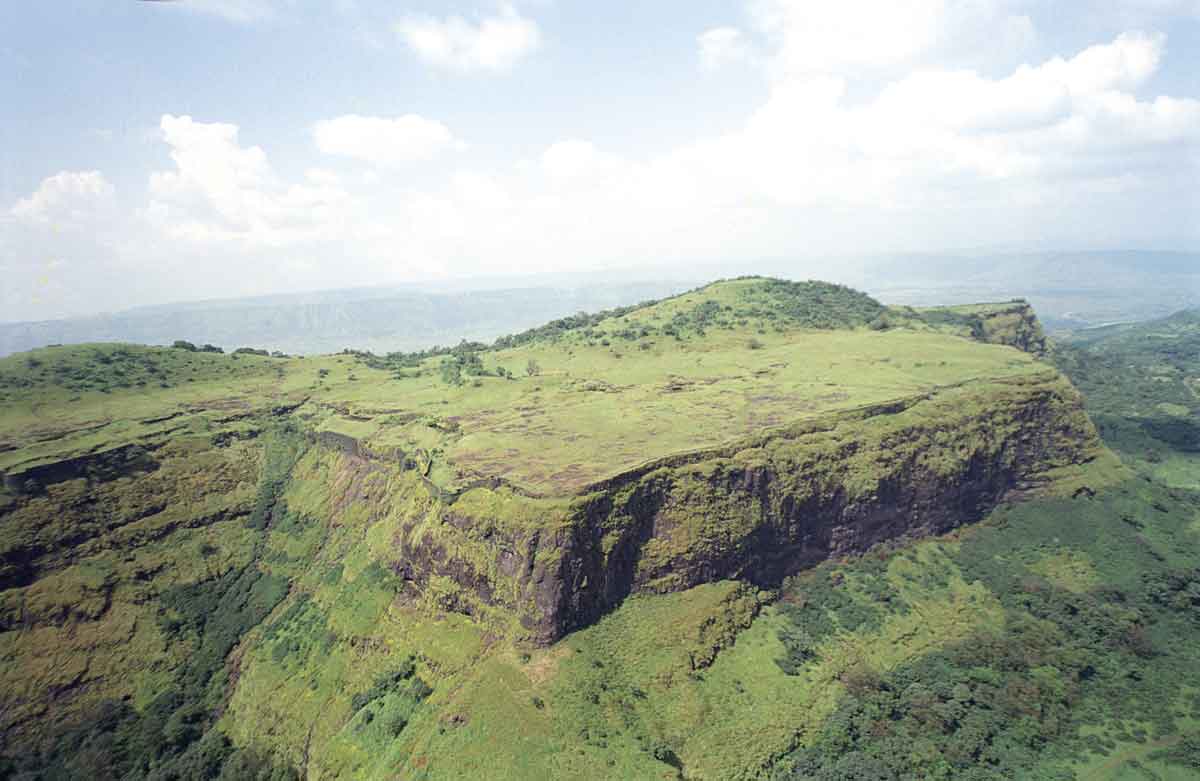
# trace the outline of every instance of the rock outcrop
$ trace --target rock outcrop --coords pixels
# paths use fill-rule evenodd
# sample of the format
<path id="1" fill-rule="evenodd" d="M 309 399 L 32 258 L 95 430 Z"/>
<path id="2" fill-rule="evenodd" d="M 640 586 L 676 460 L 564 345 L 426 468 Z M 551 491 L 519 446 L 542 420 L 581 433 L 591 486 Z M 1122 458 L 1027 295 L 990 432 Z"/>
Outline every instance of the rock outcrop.
<path id="1" fill-rule="evenodd" d="M 734 578 L 771 588 L 788 575 L 827 558 L 859 553 L 884 540 L 937 534 L 980 519 L 1014 490 L 1033 486 L 1048 470 L 1093 459 L 1101 446 L 1076 391 L 1063 377 L 1050 370 L 1031 377 L 966 383 L 903 400 L 799 422 L 723 448 L 669 457 L 607 480 L 562 501 L 527 498 L 508 487 L 476 487 L 450 502 L 398 467 L 350 455 L 345 466 L 356 478 L 342 480 L 334 505 L 375 502 L 373 512 L 388 513 L 403 505 L 409 516 L 396 540 L 391 566 L 419 593 L 437 583 L 440 607 L 486 618 L 516 614 L 529 640 L 543 644 L 590 623 L 632 593 L 681 590 L 712 580 Z M 392 473 L 390 494 L 364 495 L 363 479 L 371 471 Z"/>

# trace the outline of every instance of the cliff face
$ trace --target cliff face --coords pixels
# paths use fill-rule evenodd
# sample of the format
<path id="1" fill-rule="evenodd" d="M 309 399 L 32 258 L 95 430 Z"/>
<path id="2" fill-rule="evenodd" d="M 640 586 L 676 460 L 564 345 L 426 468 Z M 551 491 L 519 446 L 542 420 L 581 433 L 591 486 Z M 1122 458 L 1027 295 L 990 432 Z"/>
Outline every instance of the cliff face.
<path id="1" fill-rule="evenodd" d="M 1021 300 L 995 306 L 979 316 L 981 329 L 979 335 L 982 341 L 1011 346 L 1036 355 L 1044 354 L 1047 346 L 1044 331 L 1031 305 Z"/>
<path id="2" fill-rule="evenodd" d="M 477 488 L 448 504 L 412 477 L 387 481 L 392 492 L 375 511 L 387 513 L 406 506 L 389 565 L 419 594 L 436 588 L 439 607 L 482 617 L 519 616 L 523 635 L 542 644 L 590 623 L 632 593 L 676 591 L 718 579 L 739 578 L 767 588 L 825 558 L 857 553 L 887 539 L 937 534 L 984 517 L 1011 490 L 1033 486 L 1047 470 L 1092 459 L 1100 446 L 1077 393 L 1059 374 L 1048 373 L 1013 380 L 970 383 L 892 403 L 842 413 L 773 431 L 754 440 L 715 450 L 672 457 L 606 481 L 563 503 L 528 499 L 506 488 Z M 344 457 L 335 507 L 368 500 L 362 486 L 371 471 L 390 469 L 357 457 Z"/>
<path id="3" fill-rule="evenodd" d="M 1079 407 L 1079 397 L 1064 381 L 1051 379 L 990 387 L 985 397 L 968 387 L 836 417 L 775 435 L 744 449 L 650 471 L 579 502 L 579 531 L 565 539 L 561 554 L 530 574 L 542 620 L 534 629 L 544 639 L 589 622 L 630 591 L 671 591 L 722 578 L 739 578 L 770 588 L 786 576 L 826 558 L 861 552 L 886 539 L 941 533 L 984 516 L 1009 490 L 1032 481 L 1047 468 L 1088 459 L 1096 445 L 1095 432 Z"/>

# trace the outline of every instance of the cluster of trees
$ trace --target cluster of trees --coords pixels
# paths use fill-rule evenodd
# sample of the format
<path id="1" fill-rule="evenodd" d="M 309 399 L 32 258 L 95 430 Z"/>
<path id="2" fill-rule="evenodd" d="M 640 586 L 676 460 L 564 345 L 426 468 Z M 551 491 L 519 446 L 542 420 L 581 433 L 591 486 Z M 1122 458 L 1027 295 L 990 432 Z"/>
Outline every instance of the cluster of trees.
<path id="1" fill-rule="evenodd" d="M 170 347 L 189 352 L 225 354 L 223 348 L 207 343 L 197 347 L 194 343 L 184 340 L 176 340 Z M 259 348 L 241 347 L 233 350 L 231 355 L 253 355 L 265 357 L 284 358 L 290 357 L 285 353 L 279 350 L 271 351 Z"/>
<path id="2" fill-rule="evenodd" d="M 51 737 L 41 751 L 0 759 L 0 777 L 33 781 L 44 779 L 142 779 L 153 781 L 220 779 L 228 781 L 291 781 L 298 778 L 293 769 L 281 767 L 251 751 L 237 750 L 213 725 L 213 715 L 226 684 L 225 658 L 246 631 L 260 623 L 288 592 L 287 579 L 262 572 L 255 561 L 213 579 L 174 588 L 164 595 L 160 625 L 169 643 L 187 643 L 193 648 L 172 683 L 139 712 L 124 702 L 103 702 L 81 721 Z"/>
<path id="3" fill-rule="evenodd" d="M 135 781 L 300 781 L 293 768 L 279 765 L 252 750 L 235 748 L 224 734 L 212 729 L 195 739 L 196 722 L 180 714 L 174 697 L 159 697 L 139 714 L 126 702 L 104 702 L 83 723 L 58 733 L 44 752 L 0 758 L 0 777 L 14 781 L 49 781 L 83 779 L 124 779 Z"/>
<path id="4" fill-rule="evenodd" d="M 1200 396 L 1192 378 L 1200 376 L 1200 314 L 1182 313 L 1165 320 L 1143 325 L 1089 342 L 1056 344 L 1052 357 L 1059 368 L 1068 374 L 1088 399 L 1089 411 L 1105 439 L 1118 447 L 1138 452 L 1149 461 L 1160 461 L 1173 451 L 1200 452 Z"/>
<path id="5" fill-rule="evenodd" d="M 591 328 L 606 320 L 620 317 L 636 310 L 651 306 L 658 302 L 654 300 L 647 300 L 634 305 L 614 308 L 590 314 L 582 312 L 552 321 L 542 326 L 519 333 L 498 338 L 493 344 L 496 349 L 503 349 L 520 346 L 537 341 L 557 339 L 569 332 Z"/>
<path id="6" fill-rule="evenodd" d="M 1117 750 L 1118 742 L 1144 742 L 1178 734 L 1179 691 L 1200 683 L 1191 651 L 1200 640 L 1200 568 L 1175 568 L 1144 541 L 1152 522 L 1171 527 L 1170 517 L 1191 518 L 1200 508 L 1200 494 L 1147 484 L 1135 498 L 1118 489 L 1069 500 L 1039 500 L 1021 505 L 996 523 L 978 529 L 951 554 L 952 567 L 926 563 L 917 576 L 924 585 L 948 585 L 951 576 L 985 585 L 1004 609 L 1004 618 L 953 645 L 891 671 L 874 670 L 864 663 L 849 666 L 842 676 L 846 694 L 815 740 L 782 763 L 793 779 L 1057 778 L 1051 768 Z M 887 575 L 886 557 L 867 556 L 848 569 L 826 564 L 788 584 L 779 605 L 784 656 L 776 662 L 790 675 L 819 659 L 824 640 L 836 632 L 869 629 L 910 609 Z M 1104 572 L 1089 591 L 1057 583 L 1026 567 L 1025 549 L 1044 553 L 1055 548 L 1081 551 Z M 1190 766 L 1200 758 L 1185 735 L 1174 752 L 1160 752 L 1157 759 Z M 1200 718 L 1200 698 L 1191 702 L 1189 718 Z"/>
<path id="7" fill-rule="evenodd" d="M 867 325 L 885 311 L 886 307 L 868 295 L 846 286 L 816 281 L 792 281 L 776 279 L 766 279 L 762 288 L 748 304 L 735 310 L 735 315 L 740 318 L 760 317 L 775 321 L 782 320 L 801 327 L 825 329 L 862 327 Z"/>
<path id="8" fill-rule="evenodd" d="M 177 340 L 170 346 L 174 349 L 179 349 L 191 352 L 198 352 L 224 354 L 224 350 L 220 347 L 207 343 L 199 347 L 190 341 L 182 340 Z"/>
<path id="9" fill-rule="evenodd" d="M 169 387 L 173 367 L 167 362 L 163 362 L 153 350 L 121 346 L 80 349 L 46 358 L 30 355 L 23 362 L 23 371 L 0 371 L 0 387 L 16 390 L 31 388 L 41 384 L 50 383 L 74 392 L 96 391 L 106 393 L 116 389 L 125 389 L 156 384 L 162 387 Z"/>
<path id="10" fill-rule="evenodd" d="M 250 751 L 236 750 L 213 723 L 228 684 L 225 660 L 247 631 L 260 624 L 289 593 L 288 578 L 267 572 L 258 563 L 263 550 L 261 540 L 255 544 L 253 560 L 206 580 L 175 586 L 160 596 L 159 626 L 168 642 L 190 648 L 172 683 L 139 712 L 122 702 L 104 702 L 83 720 L 49 739 L 42 751 L 0 760 L 0 779 L 145 779 L 149 781 L 224 779 L 228 781 L 292 781 L 296 773 Z M 304 435 L 294 427 L 282 426 L 264 436 L 266 454 L 257 500 L 246 526 L 264 530 L 276 514 L 280 495 L 295 463 L 307 445 Z M 217 551 L 210 545 L 200 555 L 211 555 Z"/>

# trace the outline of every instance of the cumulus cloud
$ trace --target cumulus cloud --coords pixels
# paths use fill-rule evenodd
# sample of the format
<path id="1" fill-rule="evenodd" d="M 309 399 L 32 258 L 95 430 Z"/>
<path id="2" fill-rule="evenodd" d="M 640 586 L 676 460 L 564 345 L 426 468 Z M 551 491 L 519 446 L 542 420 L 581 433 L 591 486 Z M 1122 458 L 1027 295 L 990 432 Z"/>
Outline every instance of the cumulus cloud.
<path id="1" fill-rule="evenodd" d="M 100 202 L 111 199 L 115 190 L 100 171 L 64 171 L 43 180 L 37 189 L 27 197 L 19 200 L 10 208 L 10 214 L 17 219 L 32 223 L 46 223 L 61 221 L 73 221 L 85 216 Z"/>
<path id="2" fill-rule="evenodd" d="M 1189 98 L 1140 98 L 1134 90 L 1147 82 L 1160 60 L 1162 37 L 1128 33 L 1107 44 L 1090 47 L 1068 59 L 1054 58 L 1036 66 L 1024 65 L 1006 77 L 993 79 L 970 70 L 917 70 L 888 83 L 869 98 L 850 100 L 847 79 L 835 75 L 803 74 L 775 82 L 768 99 L 738 131 L 696 143 L 677 151 L 678 166 L 703 179 L 697 190 L 718 190 L 747 202 L 764 201 L 785 208 L 941 209 L 948 204 L 982 203 L 1006 191 L 1013 199 L 1041 197 L 1052 192 L 1066 200 L 1103 182 L 1121 181 L 1123 187 L 1153 187 L 1161 176 L 1200 142 L 1200 102 Z"/>
<path id="3" fill-rule="evenodd" d="M 820 3 L 803 0 L 750 0 L 750 18 L 753 29 L 767 41 L 772 73 L 781 78 L 817 73 L 837 73 L 845 76 L 866 72 L 878 73 L 931 60 L 978 60 L 988 57 L 1001 60 L 1024 52 L 1037 36 L 1031 19 L 1020 10 L 1029 6 L 1019 0 L 911 0 L 902 4 L 883 0 L 845 0 L 835 3 Z"/>
<path id="4" fill-rule="evenodd" d="M 905 3 L 883 2 L 876 0 L 843 0 L 835 3 L 807 2 L 803 0 L 761 0 L 752 5 L 752 16 L 758 28 L 768 36 L 776 46 L 776 65 L 781 71 L 792 74 L 834 70 L 865 65 L 885 65 L 903 61 L 928 48 L 936 42 L 945 18 L 945 0 L 911 0 Z"/>
<path id="5" fill-rule="evenodd" d="M 601 264 L 612 257 L 669 259 L 743 257 L 792 251 L 845 251 L 928 246 L 927 242 L 981 242 L 1010 240 L 1014 231 L 1060 232 L 1062 214 L 1140 213 L 1122 204 L 1150 203 L 1196 174 L 1194 162 L 1200 143 L 1200 102 L 1192 98 L 1140 95 L 1161 62 L 1165 40 L 1161 36 L 1131 32 L 1068 56 L 1020 66 L 996 78 L 968 69 L 905 69 L 871 90 L 853 89 L 847 76 L 808 72 L 773 78 L 768 99 L 733 132 L 701 138 L 640 162 L 605 156 L 584 138 L 558 142 L 545 149 L 534 172 L 514 173 L 505 184 L 505 210 L 500 217 L 446 193 L 435 196 L 441 226 L 460 225 L 482 251 L 501 246 L 506 256 L 527 259 L 559 257 L 568 249 L 573 262 Z M 1187 216 L 1168 210 L 1153 217 L 1177 224 Z"/>
<path id="6" fill-rule="evenodd" d="M 579 139 L 569 139 L 551 144 L 541 155 L 541 166 L 545 173 L 554 180 L 576 180 L 599 173 L 612 165 L 614 161 L 601 154 L 591 142 Z"/>
<path id="7" fill-rule="evenodd" d="M 189 116 L 163 115 L 160 124 L 163 139 L 170 147 L 175 169 L 152 173 L 149 183 L 150 202 L 143 214 L 149 221 L 174 237 L 205 242 L 235 241 L 251 246 L 285 246 L 297 242 L 334 238 L 350 196 L 335 182 L 318 173 L 303 183 L 287 185 L 279 181 L 260 146 L 242 147 L 238 141 L 239 128 L 234 124 L 197 122 Z"/>
<path id="8" fill-rule="evenodd" d="M 151 181 L 155 203 L 164 204 L 172 237 L 205 241 L 235 239 L 252 246 L 298 248 L 336 236 L 346 255 L 359 259 L 360 278 L 340 266 L 345 281 L 367 282 L 404 268 L 426 274 L 534 271 L 559 267 L 600 267 L 614 259 L 676 261 L 762 256 L 796 251 L 823 252 L 1002 241 L 1019 231 L 1060 232 L 1064 215 L 1105 214 L 1108 229 L 1114 212 L 1134 214 L 1148 225 L 1145 209 L 1128 205 L 1154 202 L 1194 173 L 1200 142 L 1200 102 L 1191 97 L 1143 95 L 1164 57 L 1165 41 L 1160 35 L 1131 32 L 1073 53 L 1022 65 L 999 75 L 936 64 L 895 68 L 856 84 L 852 72 L 779 72 L 770 61 L 767 99 L 730 133 L 702 136 L 641 160 L 607 153 L 586 137 L 551 142 L 531 163 L 512 161 L 474 170 L 455 167 L 416 186 L 385 177 L 372 183 L 324 170 L 309 171 L 298 184 L 283 184 L 260 148 L 238 143 L 237 127 L 166 116 L 162 127 L 177 167 Z M 347 135 L 317 133 L 323 150 L 377 162 L 405 162 L 453 145 L 449 131 L 410 132 L 399 120 L 358 118 L 341 126 Z M 1185 218 L 1168 208 L 1152 215 L 1156 230 Z"/>
<path id="9" fill-rule="evenodd" d="M 318 148 L 326 154 L 342 156 L 382 165 L 399 165 L 432 159 L 456 142 L 450 130 L 443 123 L 413 114 L 393 118 L 347 115 L 318 122 L 314 128 L 314 135 Z"/>
<path id="10" fill-rule="evenodd" d="M 524 18 L 510 5 L 503 5 L 498 15 L 471 21 L 459 16 L 452 16 L 441 19 L 427 16 L 407 16 L 396 25 L 396 30 L 403 42 L 422 60 L 432 65 L 461 71 L 506 69 L 538 48 L 541 38 L 539 27 L 534 21 Z"/>
<path id="11" fill-rule="evenodd" d="M 707 30 L 697 37 L 701 66 L 707 70 L 715 70 L 725 65 L 744 61 L 750 58 L 751 51 L 749 43 L 742 31 L 735 27 L 723 26 Z"/>
<path id="12" fill-rule="evenodd" d="M 1135 240 L 1167 235 L 1197 238 L 1195 183 L 1200 171 L 1200 94 L 1158 95 L 1155 78 L 1168 54 L 1163 35 L 1131 31 L 1054 56 L 980 60 L 970 48 L 992 36 L 1028 40 L 1037 35 L 1019 0 L 919 1 L 900 18 L 889 3 L 848 2 L 867 17 L 862 35 L 842 10 L 783 0 L 750 0 L 747 24 L 709 30 L 696 43 L 718 63 L 745 56 L 740 75 L 760 79 L 764 98 L 721 133 L 699 127 L 672 148 L 639 157 L 615 146 L 613 136 L 540 137 L 535 123 L 526 141 L 540 151 L 521 161 L 505 157 L 511 144 L 489 146 L 488 127 L 454 129 L 419 116 L 336 116 L 313 125 L 314 160 L 298 161 L 297 173 L 274 167 L 265 148 L 240 140 L 238 125 L 165 115 L 157 132 L 173 164 L 149 177 L 148 191 L 118 262 L 140 265 L 138 278 L 169 277 L 165 290 L 186 278 L 198 285 L 243 280 L 242 292 L 379 283 L 444 274 L 506 273 L 662 262 L 695 262 L 793 255 L 977 246 L 1035 237 L 1062 243 Z M 0 230 L 20 224 L 30 248 L 50 247 L 67 261 L 98 256 L 89 246 L 69 251 L 48 242 L 38 216 L 81 211 L 113 200 L 111 186 L 96 172 L 64 172 L 0 214 Z M 436 48 L 449 68 L 481 68 L 504 58 L 466 53 L 487 23 L 438 20 L 437 31 L 462 26 Z M 473 159 L 446 154 L 461 144 L 458 133 L 472 142 Z M 432 160 L 405 178 L 384 168 Z"/>

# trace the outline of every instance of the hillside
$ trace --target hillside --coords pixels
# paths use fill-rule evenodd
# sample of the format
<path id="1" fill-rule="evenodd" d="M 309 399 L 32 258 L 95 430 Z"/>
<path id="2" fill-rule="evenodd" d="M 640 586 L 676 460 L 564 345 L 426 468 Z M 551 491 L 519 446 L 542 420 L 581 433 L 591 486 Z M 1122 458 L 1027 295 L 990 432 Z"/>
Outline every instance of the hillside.
<path id="1" fill-rule="evenodd" d="M 777 665 L 788 577 L 896 540 L 926 538 L 984 518 L 1006 499 L 1095 495 L 1127 474 L 1099 441 L 1072 384 L 1039 357 L 1046 347 L 1035 317 L 1021 301 L 938 310 L 890 309 L 846 287 L 748 278 L 718 283 L 661 302 L 563 319 L 495 342 L 422 353 L 294 358 L 113 345 L 51 348 L 0 360 L 0 511 L 6 534 L 0 556 L 0 726 L 13 767 L 72 776 L 193 777 L 471 777 L 487 766 L 492 777 L 755 777 L 783 760 L 833 711 L 846 684 L 845 661 L 826 656 L 800 677 Z M 895 663 L 960 636 L 952 616 L 980 605 L 976 587 L 947 574 L 951 597 L 923 580 L 901 591 L 928 622 L 881 624 L 860 642 Z M 730 730 L 761 706 L 774 714 L 755 739 L 730 752 Z"/>
<path id="2" fill-rule="evenodd" d="M 1055 363 L 1071 374 L 1088 397 L 1091 414 L 1107 440 L 1125 452 L 1136 453 L 1138 470 L 1169 485 L 1192 486 L 1200 469 L 1200 310 L 1189 310 L 1152 322 L 1084 330 L 1056 350 Z"/>

